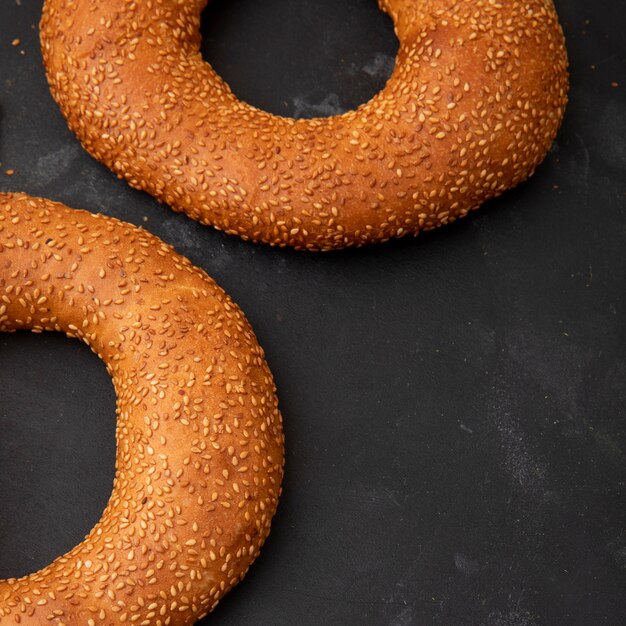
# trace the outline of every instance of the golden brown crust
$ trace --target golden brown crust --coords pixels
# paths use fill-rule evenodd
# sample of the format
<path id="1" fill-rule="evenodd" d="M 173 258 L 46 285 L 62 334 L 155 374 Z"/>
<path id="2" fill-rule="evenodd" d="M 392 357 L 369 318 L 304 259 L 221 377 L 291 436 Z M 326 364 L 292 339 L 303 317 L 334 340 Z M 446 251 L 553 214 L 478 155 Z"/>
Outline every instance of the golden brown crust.
<path id="1" fill-rule="evenodd" d="M 561 29 L 551 0 L 380 0 L 380 7 L 392 16 L 400 44 L 395 70 L 386 87 L 368 103 L 341 116 L 299 121 L 270 115 L 240 101 L 199 54 L 200 14 L 207 0 L 46 0 L 41 27 L 43 54 L 51 90 L 69 124 L 87 150 L 133 186 L 146 191 L 193 218 L 241 237 L 274 245 L 319 250 L 356 246 L 431 229 L 456 219 L 530 176 L 547 153 L 561 123 L 567 98 L 567 60 Z"/>
<path id="2" fill-rule="evenodd" d="M 240 310 L 205 273 L 157 238 L 126 223 L 23 195 L 0 194 L 0 330 L 56 330 L 84 340 L 104 361 L 112 377 L 118 398 L 116 474 L 113 493 L 103 516 L 84 542 L 39 572 L 23 578 L 0 581 L 0 624 L 73 626 L 130 624 L 155 626 L 191 624 L 214 608 L 220 598 L 244 576 L 267 536 L 280 493 L 283 462 L 283 434 L 273 381 L 253 333 Z"/>

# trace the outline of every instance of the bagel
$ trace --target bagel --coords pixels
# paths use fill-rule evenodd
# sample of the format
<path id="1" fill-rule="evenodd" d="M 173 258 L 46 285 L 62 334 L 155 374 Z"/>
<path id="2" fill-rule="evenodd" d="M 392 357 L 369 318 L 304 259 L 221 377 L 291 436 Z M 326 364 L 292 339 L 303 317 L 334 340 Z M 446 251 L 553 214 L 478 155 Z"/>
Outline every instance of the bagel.
<path id="1" fill-rule="evenodd" d="M 283 468 L 283 434 L 273 380 L 255 336 L 240 310 L 202 270 L 198 269 L 157 238 L 129 224 L 29 196 L 0 194 L 0 330 L 60 331 L 83 340 L 104 360 L 117 392 L 116 472 L 112 496 L 99 522 L 81 544 L 39 572 L 23 578 L 0 581 L 0 623 L 34 626 L 189 625 L 210 612 L 223 595 L 244 576 L 267 536 L 280 493 Z"/>
<path id="2" fill-rule="evenodd" d="M 400 46 L 393 73 L 382 92 L 354 111 L 330 118 L 298 120 L 273 116 L 237 99 L 200 53 L 200 16 L 207 0 L 46 0 L 41 25 L 43 56 L 52 95 L 85 149 L 133 186 L 197 220 L 252 241 L 312 250 L 325 250 L 365 244 L 429 230 L 451 222 L 530 176 L 549 150 L 561 123 L 567 99 L 568 79 L 564 41 L 552 0 L 379 0 L 380 7 L 392 17 Z"/>

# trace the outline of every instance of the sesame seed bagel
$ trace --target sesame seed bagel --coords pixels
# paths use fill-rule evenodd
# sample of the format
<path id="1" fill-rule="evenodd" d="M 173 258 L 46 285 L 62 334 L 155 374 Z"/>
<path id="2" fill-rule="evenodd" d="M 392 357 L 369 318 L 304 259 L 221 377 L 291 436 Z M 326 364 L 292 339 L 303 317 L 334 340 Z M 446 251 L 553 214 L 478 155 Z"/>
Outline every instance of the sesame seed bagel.
<path id="1" fill-rule="evenodd" d="M 117 457 L 113 493 L 101 519 L 82 543 L 44 569 L 24 578 L 0 581 L 0 625 L 108 626 L 123 624 L 171 626 L 192 624 L 213 609 L 221 597 L 244 576 L 267 536 L 280 493 L 283 462 L 283 434 L 272 377 L 248 321 L 223 291 L 204 273 L 157 238 L 132 225 L 21 194 L 0 194 L 0 330 L 60 331 L 83 340 L 106 364 L 117 394 Z"/>
<path id="2" fill-rule="evenodd" d="M 380 7 L 392 17 L 400 45 L 393 74 L 384 89 L 369 102 L 346 114 L 323 119 L 297 120 L 273 116 L 237 99 L 200 53 L 200 14 L 208 0 L 46 0 L 41 27 L 43 55 L 52 94 L 83 146 L 120 177 L 194 219 L 253 241 L 318 251 L 355 246 L 428 230 L 455 220 L 530 176 L 549 150 L 564 115 L 568 85 L 566 50 L 552 0 L 379 0 Z"/>

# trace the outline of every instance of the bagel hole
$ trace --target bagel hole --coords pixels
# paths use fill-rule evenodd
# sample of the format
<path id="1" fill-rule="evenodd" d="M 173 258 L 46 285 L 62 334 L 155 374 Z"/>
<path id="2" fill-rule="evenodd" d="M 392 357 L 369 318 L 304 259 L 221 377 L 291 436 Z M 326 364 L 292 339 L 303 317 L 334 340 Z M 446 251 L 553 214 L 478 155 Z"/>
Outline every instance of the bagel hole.
<path id="1" fill-rule="evenodd" d="M 41 569 L 82 541 L 101 516 L 111 494 L 115 470 L 115 395 L 112 383 L 103 363 L 82 343 L 54 333 L 39 335 L 19 331 L 14 334 L 2 334 L 0 340 L 0 498 L 3 507 L 0 517 L 0 579 L 23 576 Z"/>
<path id="2" fill-rule="evenodd" d="M 317 0 L 313 2 L 295 2 L 291 0 L 268 0 L 262 3 L 254 0 L 210 0 L 202 16 L 202 55 L 229 85 L 239 99 L 270 113 L 293 118 L 330 117 L 355 108 L 368 101 L 384 87 L 393 70 L 399 45 L 390 17 L 379 9 L 376 0 Z"/>

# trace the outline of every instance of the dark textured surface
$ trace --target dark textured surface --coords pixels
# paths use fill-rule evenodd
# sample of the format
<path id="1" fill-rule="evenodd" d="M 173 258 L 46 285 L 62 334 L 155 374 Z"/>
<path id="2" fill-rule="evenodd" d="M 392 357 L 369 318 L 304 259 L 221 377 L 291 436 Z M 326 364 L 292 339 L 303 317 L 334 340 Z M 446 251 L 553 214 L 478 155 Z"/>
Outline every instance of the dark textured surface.
<path id="1" fill-rule="evenodd" d="M 247 580 L 230 594 L 206 624 L 336 625 L 485 624 L 501 626 L 620 624 L 626 611 L 626 443 L 624 419 L 626 411 L 626 21 L 616 0 L 557 0 L 572 62 L 572 94 L 565 124 L 552 153 L 531 180 L 465 220 L 431 235 L 357 251 L 314 256 L 256 247 L 201 226 L 125 186 L 80 149 L 49 96 L 39 54 L 36 25 L 42 2 L 2 0 L 0 8 L 0 167 L 1 190 L 22 190 L 144 225 L 209 272 L 243 307 L 265 348 L 279 386 L 287 438 L 285 494 L 269 542 Z M 0 577 L 30 573 L 79 542 L 102 512 L 111 487 L 114 469 L 114 395 L 103 365 L 83 346 L 59 336 L 0 336 Z M 364 101 L 380 88 L 391 69 L 396 45 L 388 18 L 377 12 L 374 0 L 229 0 L 215 0 L 204 16 L 205 53 L 242 98 L 277 113 L 305 116 L 332 114 Z"/>

